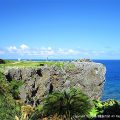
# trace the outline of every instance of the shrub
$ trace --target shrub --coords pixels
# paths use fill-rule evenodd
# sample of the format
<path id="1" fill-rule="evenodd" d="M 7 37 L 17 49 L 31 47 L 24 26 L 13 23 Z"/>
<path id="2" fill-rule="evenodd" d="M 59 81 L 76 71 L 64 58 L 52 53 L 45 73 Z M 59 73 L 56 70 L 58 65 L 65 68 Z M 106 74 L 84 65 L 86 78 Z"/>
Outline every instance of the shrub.
<path id="1" fill-rule="evenodd" d="M 103 102 L 104 110 L 103 114 L 106 115 L 120 115 L 120 102 L 115 100 L 110 100 Z"/>
<path id="2" fill-rule="evenodd" d="M 0 60 L 0 64 L 5 64 L 5 60 L 1 59 Z"/>
<path id="3" fill-rule="evenodd" d="M 73 119 L 77 119 L 81 117 L 83 115 L 88 115 L 89 111 L 90 110 L 92 106 L 90 101 L 88 97 L 79 90 L 79 89 L 72 88 L 66 91 L 60 92 L 61 91 L 56 92 L 52 92 L 54 93 L 48 95 L 45 99 L 44 104 L 43 102 L 43 106 L 40 107 L 40 110 L 36 111 L 36 112 L 33 118 L 37 120 L 40 116 L 45 117 L 52 117 L 58 115 L 56 116 L 62 119 L 70 120 Z M 35 116 L 38 116 L 38 118 L 35 118 Z"/>
<path id="4" fill-rule="evenodd" d="M 9 83 L 10 91 L 14 99 L 20 99 L 19 94 L 19 87 L 23 85 L 23 84 L 22 80 L 18 81 L 17 80 L 13 80 Z"/>
<path id="5" fill-rule="evenodd" d="M 6 82 L 4 76 L 1 72 L 0 74 L 0 119 L 3 120 L 14 120 L 15 115 L 18 115 L 19 117 L 20 106 L 16 104 L 15 100 L 13 98 L 11 93 L 10 92 L 10 88 L 8 82 L 7 84 L 7 80 Z"/>
<path id="6" fill-rule="evenodd" d="M 98 120 L 97 116 L 101 115 L 99 116 L 103 115 L 103 117 L 106 115 L 110 116 L 107 118 L 103 118 L 105 119 L 109 120 L 109 118 L 110 120 L 112 115 L 113 115 L 112 119 L 116 119 L 115 120 L 120 119 L 116 117 L 118 116 L 116 115 L 120 115 L 120 102 L 115 100 L 110 100 L 102 102 L 99 100 L 93 100 L 94 106 L 91 110 L 89 115 L 91 119 L 94 118 L 92 119 Z"/>

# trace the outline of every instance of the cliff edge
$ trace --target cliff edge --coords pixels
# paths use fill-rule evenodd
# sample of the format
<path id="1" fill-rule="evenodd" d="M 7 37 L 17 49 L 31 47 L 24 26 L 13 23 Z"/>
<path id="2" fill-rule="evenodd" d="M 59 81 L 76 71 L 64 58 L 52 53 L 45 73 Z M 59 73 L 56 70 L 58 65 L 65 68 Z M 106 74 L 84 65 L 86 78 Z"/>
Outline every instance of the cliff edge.
<path id="1" fill-rule="evenodd" d="M 104 84 L 105 80 L 105 76 L 106 70 L 105 66 L 99 63 L 88 61 L 82 60 L 84 61 L 79 61 L 65 62 L 64 65 L 60 66 L 54 65 L 49 66 L 45 65 L 39 66 L 35 68 L 29 67 L 30 68 L 24 67 L 25 68 L 13 67 L 5 70 L 5 75 L 7 80 L 10 81 L 13 79 L 18 80 L 22 80 L 24 84 L 20 87 L 20 97 L 22 100 L 24 102 L 28 104 L 36 105 L 41 103 L 44 96 L 45 96 L 53 91 L 60 90 L 60 91 L 66 89 L 70 87 L 78 87 L 86 94 L 92 99 L 97 99 L 101 97 Z"/>

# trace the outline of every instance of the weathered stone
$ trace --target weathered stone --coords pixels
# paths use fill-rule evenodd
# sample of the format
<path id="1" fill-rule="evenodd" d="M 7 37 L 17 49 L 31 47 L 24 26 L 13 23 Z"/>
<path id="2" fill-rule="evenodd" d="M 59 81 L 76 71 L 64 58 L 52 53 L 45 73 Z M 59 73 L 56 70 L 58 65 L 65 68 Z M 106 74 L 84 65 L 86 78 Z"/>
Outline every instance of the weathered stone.
<path id="1" fill-rule="evenodd" d="M 89 59 L 87 59 L 83 58 L 85 59 L 81 59 L 75 60 L 78 62 L 93 62 Z"/>
<path id="2" fill-rule="evenodd" d="M 62 67 L 58 67 L 54 65 L 50 67 L 45 66 L 41 66 L 37 68 L 12 68 L 7 70 L 6 75 L 7 80 L 10 81 L 11 79 L 22 80 L 24 81 L 24 83 L 22 87 L 20 89 L 20 96 L 23 101 L 29 104 L 35 105 L 41 102 L 44 96 L 45 96 L 53 91 L 60 90 L 60 91 L 68 88 L 69 87 L 78 87 L 86 94 L 92 99 L 96 99 L 100 97 L 101 97 L 102 92 L 105 78 L 106 69 L 102 64 L 91 62 L 85 62 L 73 61 L 71 62 L 66 62 L 64 66 Z"/>

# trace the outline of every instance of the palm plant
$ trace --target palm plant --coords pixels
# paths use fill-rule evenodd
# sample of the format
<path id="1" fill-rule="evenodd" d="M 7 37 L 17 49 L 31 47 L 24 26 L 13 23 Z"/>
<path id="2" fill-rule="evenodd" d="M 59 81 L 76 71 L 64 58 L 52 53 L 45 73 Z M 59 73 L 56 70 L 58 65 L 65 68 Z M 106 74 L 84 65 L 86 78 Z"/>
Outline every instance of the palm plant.
<path id="1" fill-rule="evenodd" d="M 72 89 L 68 89 L 61 92 L 60 91 L 54 92 L 53 93 L 48 95 L 45 99 L 45 101 L 42 108 L 43 117 L 53 117 L 55 115 L 61 119 L 66 120 L 72 120 L 76 119 L 75 120 L 79 118 L 80 120 L 80 116 L 87 115 L 88 115 L 89 111 L 90 110 L 92 106 L 90 101 L 88 97 L 79 90 L 80 89 L 70 88 Z"/>

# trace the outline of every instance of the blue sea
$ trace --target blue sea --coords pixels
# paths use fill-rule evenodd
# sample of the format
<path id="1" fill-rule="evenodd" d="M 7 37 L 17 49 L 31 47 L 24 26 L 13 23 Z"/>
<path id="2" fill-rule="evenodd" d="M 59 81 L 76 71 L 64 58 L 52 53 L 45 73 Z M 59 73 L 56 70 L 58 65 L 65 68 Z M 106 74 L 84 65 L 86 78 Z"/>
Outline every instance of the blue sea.
<path id="1" fill-rule="evenodd" d="M 120 60 L 93 60 L 96 62 L 104 64 L 106 67 L 106 71 L 107 69 L 106 74 L 106 81 L 104 87 L 102 98 L 101 98 L 103 101 L 109 99 L 113 99 L 120 100 Z"/>

